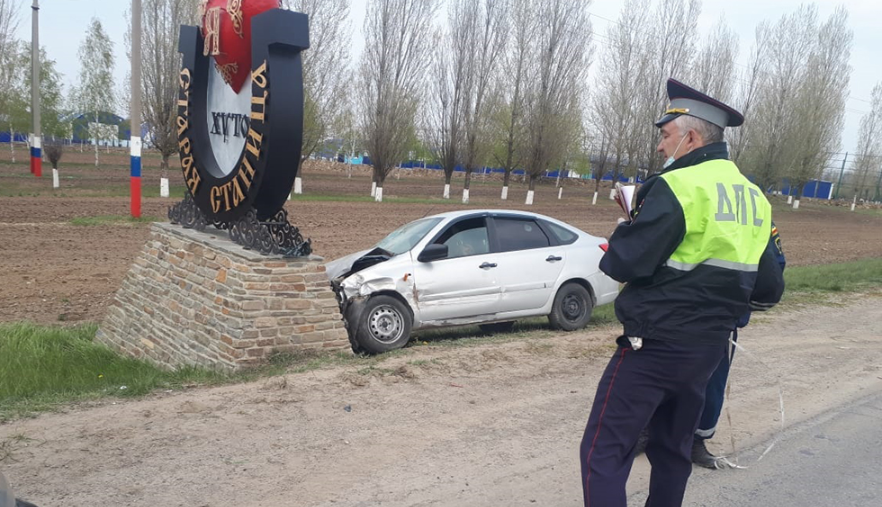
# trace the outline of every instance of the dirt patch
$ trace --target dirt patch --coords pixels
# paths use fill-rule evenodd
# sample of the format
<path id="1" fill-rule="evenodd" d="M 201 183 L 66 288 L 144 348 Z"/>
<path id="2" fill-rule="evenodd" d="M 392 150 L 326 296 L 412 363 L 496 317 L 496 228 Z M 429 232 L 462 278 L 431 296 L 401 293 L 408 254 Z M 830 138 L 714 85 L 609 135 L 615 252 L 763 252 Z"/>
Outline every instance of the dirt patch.
<path id="1" fill-rule="evenodd" d="M 0 272 L 3 276 L 4 291 L 0 292 L 0 321 L 32 320 L 41 323 L 99 322 L 106 307 L 148 237 L 148 225 L 115 221 L 93 226 L 72 225 L 73 219 L 91 217 L 125 217 L 129 215 L 127 155 L 122 149 L 100 154 L 102 167 L 93 167 L 93 153 L 67 152 L 61 168 L 61 189 L 52 190 L 51 169 L 47 168 L 42 179 L 33 178 L 26 163 L 9 164 L 9 153 L 0 150 Z M 514 177 L 507 201 L 500 201 L 501 183 L 499 175 L 473 175 L 469 206 L 459 203 L 464 176 L 457 172 L 451 186 L 451 201 L 440 199 L 444 182 L 439 172 L 419 170 L 393 172 L 385 184 L 384 197 L 418 199 L 410 203 L 348 201 L 292 200 L 287 204 L 290 220 L 312 241 L 315 253 L 329 260 L 369 247 L 399 225 L 429 214 L 468 208 L 498 208 L 528 210 L 555 217 L 601 237 L 611 234 L 619 211 L 608 199 L 608 189 L 602 187 L 597 205 L 591 206 L 594 183 L 566 179 L 561 200 L 553 179 L 537 186 L 534 206 L 524 206 L 527 185 Z M 795 212 L 784 207 L 782 200 L 775 213 L 790 265 L 819 264 L 879 256 L 882 251 L 882 215 L 854 213 L 806 202 Z M 306 196 L 334 196 L 349 200 L 369 197 L 370 177 L 366 166 L 354 166 L 350 179 L 345 165 L 328 162 L 308 162 L 302 178 Z M 159 194 L 159 156 L 146 154 L 142 180 L 146 196 Z M 165 220 L 167 209 L 181 199 L 146 197 L 142 207 L 142 216 Z M 179 172 L 171 170 L 172 192 L 184 192 Z"/>
<path id="2" fill-rule="evenodd" d="M 600 330 L 471 347 L 416 347 L 368 367 L 353 365 L 262 380 L 242 385 L 159 393 L 139 401 L 110 401 L 0 426 L 0 441 L 8 452 L 3 468 L 21 495 L 41 505 L 187 506 L 256 505 L 291 506 L 369 505 L 414 506 L 579 505 L 580 494 L 577 449 L 600 373 L 613 350 L 614 327 Z M 727 452 L 731 433 L 741 449 L 767 439 L 780 428 L 777 396 L 779 381 L 784 387 L 787 424 L 793 424 L 882 388 L 882 298 L 877 294 L 850 298 L 837 308 L 811 307 L 768 316 L 764 323 L 749 326 L 739 340 L 752 354 L 737 357 L 732 372 L 731 425 L 723 421 L 712 450 Z M 639 458 L 628 490 L 638 491 L 647 485 L 647 463 Z"/>

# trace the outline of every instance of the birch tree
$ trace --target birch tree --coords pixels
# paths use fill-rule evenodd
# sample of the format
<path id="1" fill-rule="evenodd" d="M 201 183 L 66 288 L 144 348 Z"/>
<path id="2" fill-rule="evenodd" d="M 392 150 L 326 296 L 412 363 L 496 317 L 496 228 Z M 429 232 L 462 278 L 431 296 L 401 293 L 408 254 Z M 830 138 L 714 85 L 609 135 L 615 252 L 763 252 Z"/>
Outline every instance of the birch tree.
<path id="1" fill-rule="evenodd" d="M 22 71 L 15 65 L 18 58 L 18 41 L 15 36 L 20 22 L 19 11 L 20 13 L 21 2 L 14 0 L 0 0 L 0 121 L 3 127 L 9 126 L 10 132 L 10 146 L 12 162 L 15 162 L 14 138 L 15 130 L 11 112 L 20 105 L 22 91 L 15 88 L 18 73 Z"/>
<path id="2" fill-rule="evenodd" d="M 304 119 L 301 158 L 298 162 L 297 179 L 301 178 L 302 163 L 323 147 L 339 117 L 343 112 L 344 96 L 349 77 L 348 69 L 350 38 L 348 27 L 348 20 L 350 9 L 350 0 L 282 0 L 282 6 L 309 15 L 310 48 L 302 53 L 304 92 Z"/>
<path id="3" fill-rule="evenodd" d="M 100 114 L 113 111 L 116 104 L 113 79 L 114 59 L 112 43 L 98 19 L 92 18 L 84 39 L 80 46 L 78 54 L 80 63 L 79 79 L 75 94 L 77 107 L 89 118 L 89 134 L 95 141 L 95 166 L 99 164 L 98 144 L 106 135 L 100 121 Z"/>
<path id="4" fill-rule="evenodd" d="M 413 136 L 415 118 L 423 85 L 423 77 L 430 58 L 432 40 L 425 35 L 431 33 L 432 21 L 437 4 L 435 0 L 369 0 L 364 25 L 365 47 L 359 70 L 359 103 L 362 115 L 361 121 L 365 142 L 372 164 L 376 200 L 381 202 L 383 185 L 388 174 L 406 156 L 408 143 Z"/>

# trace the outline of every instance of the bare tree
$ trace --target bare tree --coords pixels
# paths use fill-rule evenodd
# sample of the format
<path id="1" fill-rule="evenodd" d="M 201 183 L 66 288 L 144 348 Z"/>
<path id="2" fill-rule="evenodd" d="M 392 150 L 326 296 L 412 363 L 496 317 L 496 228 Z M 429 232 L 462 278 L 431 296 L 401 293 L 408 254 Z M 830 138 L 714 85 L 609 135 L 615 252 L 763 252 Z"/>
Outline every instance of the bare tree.
<path id="1" fill-rule="evenodd" d="M 651 142 L 639 134 L 649 131 L 638 125 L 638 121 L 647 120 L 648 114 L 640 115 L 640 103 L 635 102 L 642 96 L 644 110 L 649 102 L 655 103 L 656 83 L 649 90 L 645 89 L 651 70 L 647 55 L 651 53 L 643 34 L 650 30 L 650 0 L 629 0 L 621 10 L 617 23 L 611 25 L 606 36 L 607 50 L 603 53 L 591 105 L 592 117 L 598 132 L 595 137 L 600 143 L 597 155 L 602 157 L 600 172 L 595 174 L 601 179 L 606 172 L 607 158 L 611 160 L 612 181 L 616 182 L 621 174 L 628 151 L 633 151 L 634 142 Z M 599 178 L 595 186 L 595 192 L 599 189 Z M 659 114 L 656 107 L 654 114 Z"/>
<path id="2" fill-rule="evenodd" d="M 508 10 L 509 18 L 512 27 L 509 41 L 501 63 L 503 71 L 498 76 L 496 92 L 493 96 L 497 104 L 490 108 L 493 113 L 492 126 L 495 138 L 493 156 L 495 164 L 502 167 L 504 171 L 501 199 L 506 201 L 512 171 L 521 163 L 524 134 L 524 95 L 531 54 L 531 43 L 536 20 L 531 8 L 532 4 L 531 0 L 513 0 Z"/>
<path id="3" fill-rule="evenodd" d="M 106 114 L 114 110 L 116 102 L 113 77 L 114 59 L 112 43 L 98 19 L 93 17 L 87 30 L 86 35 L 79 49 L 80 68 L 79 81 L 75 94 L 77 105 L 81 112 L 89 117 L 89 135 L 95 139 L 95 166 L 99 165 L 98 146 L 100 140 L 107 140 L 108 135 L 105 126 L 100 123 L 102 113 Z"/>
<path id="4" fill-rule="evenodd" d="M 628 135 L 644 150 L 637 163 L 645 165 L 647 173 L 654 173 L 661 169 L 661 159 L 655 151 L 658 135 L 654 122 L 664 108 L 668 101 L 666 86 L 667 79 L 671 77 L 686 80 L 690 76 L 693 56 L 696 52 L 697 30 L 697 22 L 701 9 L 700 0 L 660 0 L 649 20 L 651 29 L 640 31 L 638 47 L 644 49 L 639 54 L 643 65 L 648 67 L 646 75 L 638 78 L 638 91 L 633 98 L 637 109 L 636 130 Z"/>
<path id="5" fill-rule="evenodd" d="M 64 143 L 55 137 L 48 137 L 44 144 L 44 151 L 53 169 L 57 170 L 64 151 Z"/>
<path id="6" fill-rule="evenodd" d="M 796 123 L 795 111 L 796 97 L 800 81 L 804 76 L 817 31 L 817 16 L 816 9 L 804 6 L 792 14 L 783 16 L 770 30 L 768 37 L 768 47 L 765 53 L 766 69 L 765 75 L 757 92 L 756 105 L 751 116 L 750 128 L 747 134 L 741 168 L 747 174 L 752 174 L 760 187 L 767 190 L 777 185 L 782 175 L 788 173 L 796 158 L 796 139 L 802 126 Z"/>
<path id="7" fill-rule="evenodd" d="M 376 199 L 382 202 L 382 188 L 387 175 L 405 157 L 408 143 L 414 136 L 414 121 L 422 86 L 423 75 L 430 58 L 432 40 L 425 35 L 431 33 L 432 20 L 436 9 L 436 0 L 369 0 L 364 27 L 365 48 L 359 71 L 359 95 L 365 143 L 373 166 L 373 179 L 376 186 Z"/>
<path id="8" fill-rule="evenodd" d="M 691 85 L 724 103 L 730 103 L 735 91 L 736 75 L 736 69 L 735 64 L 739 50 L 738 37 L 736 33 L 726 25 L 725 19 L 721 17 L 700 50 L 692 69 Z"/>
<path id="9" fill-rule="evenodd" d="M 430 100 L 426 109 L 429 115 L 426 128 L 435 157 L 441 164 L 445 180 L 443 199 L 449 199 L 449 195 L 451 179 L 457 165 L 461 163 L 464 134 L 465 107 L 467 99 L 468 61 L 470 54 L 469 44 L 474 40 L 468 32 L 473 27 L 463 11 L 465 7 L 463 0 L 456 0 L 449 4 L 447 31 L 435 35 L 435 39 L 443 42 L 434 46 L 433 73 Z"/>
<path id="10" fill-rule="evenodd" d="M 297 178 L 301 177 L 302 163 L 323 147 L 329 136 L 338 117 L 343 111 L 344 97 L 349 75 L 347 71 L 349 55 L 350 35 L 347 22 L 350 9 L 350 0 L 282 0 L 282 6 L 308 15 L 310 32 L 310 49 L 303 52 L 304 104 L 304 120 L 301 159 L 298 163 Z"/>
<path id="11" fill-rule="evenodd" d="M 529 178 L 529 184 L 526 204 L 532 204 L 536 181 L 554 164 L 562 162 L 566 148 L 572 145 L 572 140 L 577 133 L 577 123 L 572 120 L 578 117 L 584 77 L 588 62 L 588 48 L 591 37 L 591 26 L 587 12 L 588 2 L 572 2 L 561 0 L 536 0 L 531 8 L 537 17 L 533 51 L 535 59 L 529 70 L 525 98 L 526 152 L 524 161 Z"/>
<path id="12" fill-rule="evenodd" d="M 849 59 L 853 36 L 847 25 L 848 15 L 844 7 L 839 7 L 816 31 L 806 67 L 796 93 L 795 122 L 799 129 L 799 134 L 793 136 L 797 153 L 788 173 L 791 187 L 795 192 L 794 208 L 798 208 L 800 195 L 806 182 L 819 177 L 831 154 L 839 148 L 844 119 L 845 102 L 848 96 L 848 87 L 851 70 Z"/>
<path id="13" fill-rule="evenodd" d="M 870 189 L 877 174 L 882 174 L 882 82 L 876 84 L 872 91 L 871 110 L 861 118 L 859 131 L 857 152 L 853 167 L 854 173 L 854 194 L 863 198 L 868 198 Z M 873 198 L 878 200 L 879 186 L 877 182 Z"/>
<path id="14" fill-rule="evenodd" d="M 147 126 L 151 143 L 161 154 L 161 179 L 168 179 L 169 159 L 178 152 L 177 128 L 174 121 L 176 116 L 181 58 L 178 52 L 178 36 L 181 24 L 198 23 L 197 14 L 198 0 L 142 0 L 142 72 L 141 89 L 143 109 L 143 119 Z M 131 36 L 129 27 L 125 41 L 130 54 Z M 132 132 L 137 132 L 140 136 L 140 125 L 131 125 Z M 123 94 L 130 94 L 132 90 L 123 90 Z M 126 83 L 132 82 L 127 78 Z"/>
<path id="15" fill-rule="evenodd" d="M 752 50 L 749 64 L 741 74 L 735 102 L 735 107 L 748 119 L 740 128 L 726 129 L 726 133 L 730 150 L 730 158 L 738 165 L 744 151 L 749 134 L 754 124 L 751 116 L 755 108 L 759 92 L 765 85 L 765 80 L 767 73 L 767 54 L 769 47 L 770 28 L 766 21 L 759 23 L 755 31 L 755 42 Z"/>
<path id="16" fill-rule="evenodd" d="M 466 70 L 467 93 L 465 102 L 464 141 L 464 158 L 465 179 L 462 202 L 468 204 L 471 176 L 479 161 L 487 157 L 490 144 L 489 135 L 490 113 L 487 106 L 491 87 L 505 47 L 507 36 L 507 21 L 506 2 L 502 0 L 453 0 L 462 6 L 462 13 L 468 26 L 465 32 L 467 36 L 466 47 L 468 51 Z"/>

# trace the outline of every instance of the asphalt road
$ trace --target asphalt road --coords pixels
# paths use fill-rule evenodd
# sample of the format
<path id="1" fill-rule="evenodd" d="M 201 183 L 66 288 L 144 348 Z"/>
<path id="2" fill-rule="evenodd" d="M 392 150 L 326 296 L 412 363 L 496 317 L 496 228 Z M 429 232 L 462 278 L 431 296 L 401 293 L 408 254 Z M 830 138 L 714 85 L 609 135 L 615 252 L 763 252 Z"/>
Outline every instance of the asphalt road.
<path id="1" fill-rule="evenodd" d="M 755 506 L 794 507 L 878 507 L 882 505 L 882 393 L 877 393 L 790 428 L 782 434 L 772 450 L 760 462 L 755 460 L 767 444 L 741 456 L 741 464 L 750 463 L 748 469 L 717 471 L 695 469 L 687 490 L 684 506 L 703 507 Z M 646 492 L 639 492 L 629 497 L 629 505 L 643 505 Z"/>

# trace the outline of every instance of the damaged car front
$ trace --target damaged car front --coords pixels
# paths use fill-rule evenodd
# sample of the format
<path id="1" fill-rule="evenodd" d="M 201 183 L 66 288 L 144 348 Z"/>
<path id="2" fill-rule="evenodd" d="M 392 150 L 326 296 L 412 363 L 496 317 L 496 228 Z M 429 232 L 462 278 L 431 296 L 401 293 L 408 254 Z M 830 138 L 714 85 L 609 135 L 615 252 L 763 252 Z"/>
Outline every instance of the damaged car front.
<path id="1" fill-rule="evenodd" d="M 353 348 L 357 351 L 364 350 L 375 353 L 382 352 L 403 346 L 400 342 L 408 339 L 413 321 L 415 304 L 413 279 L 410 275 L 413 261 L 410 251 L 444 219 L 437 217 L 430 217 L 408 223 L 392 232 L 371 249 L 360 251 L 328 263 L 326 270 L 340 307 Z M 367 327 L 361 334 L 368 333 L 372 340 L 357 340 L 359 323 Z M 361 319 L 368 299 L 372 300 L 370 319 Z"/>

